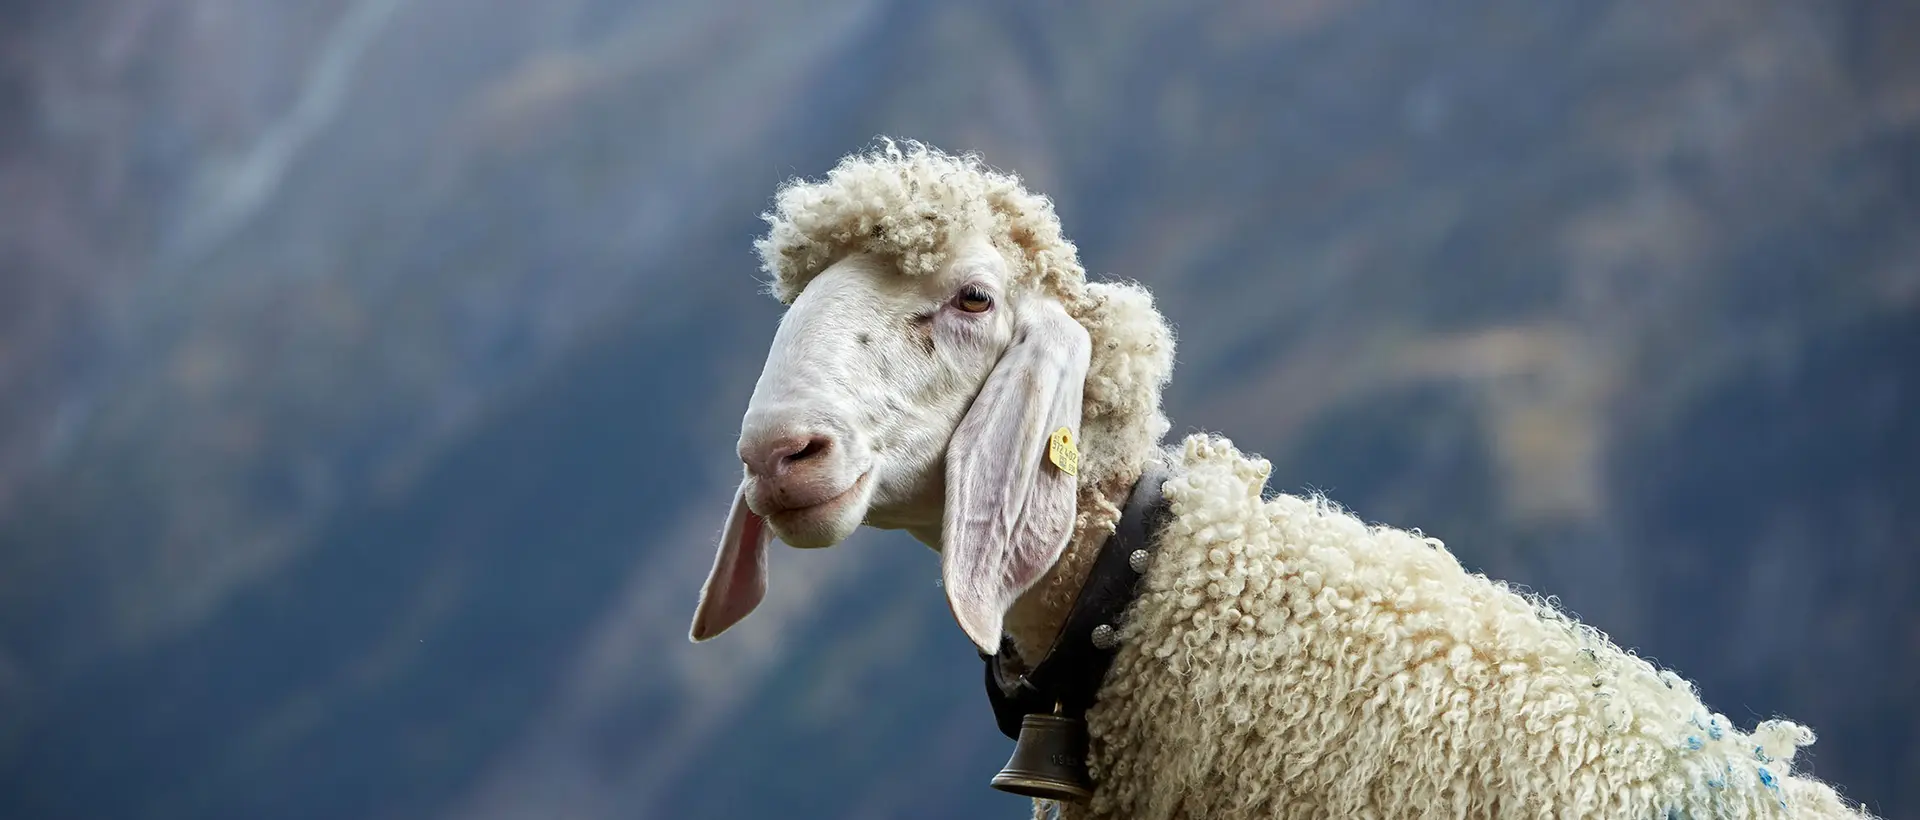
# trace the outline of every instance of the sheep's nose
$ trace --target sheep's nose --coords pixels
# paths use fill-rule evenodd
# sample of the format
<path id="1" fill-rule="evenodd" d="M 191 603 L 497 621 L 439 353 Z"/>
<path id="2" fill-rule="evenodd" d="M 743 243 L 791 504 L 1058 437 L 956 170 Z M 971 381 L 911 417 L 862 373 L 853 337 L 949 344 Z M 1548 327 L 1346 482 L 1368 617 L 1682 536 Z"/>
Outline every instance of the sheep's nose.
<path id="1" fill-rule="evenodd" d="M 756 442 L 743 442 L 740 451 L 742 461 L 753 475 L 763 478 L 778 478 L 786 476 L 800 463 L 819 458 L 833 449 L 834 443 L 832 438 L 823 434 L 787 436 Z"/>

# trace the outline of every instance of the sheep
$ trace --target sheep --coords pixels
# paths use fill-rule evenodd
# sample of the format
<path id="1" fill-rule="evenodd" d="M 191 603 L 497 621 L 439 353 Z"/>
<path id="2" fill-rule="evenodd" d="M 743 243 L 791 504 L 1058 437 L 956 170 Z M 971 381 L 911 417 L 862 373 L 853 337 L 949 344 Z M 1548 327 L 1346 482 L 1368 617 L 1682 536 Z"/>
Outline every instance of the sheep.
<path id="1" fill-rule="evenodd" d="M 939 553 L 944 594 L 957 625 L 987 655 L 1007 640 L 1026 664 L 1043 658 L 1134 484 L 1148 467 L 1163 471 L 1170 513 L 1119 630 L 1120 646 L 1087 718 L 1095 792 L 1085 805 L 1035 800 L 1035 814 L 1077 818 L 1427 817 L 1660 818 L 1866 817 L 1827 785 L 1791 770 L 1796 751 L 1814 740 L 1809 729 L 1778 719 L 1744 732 L 1704 706 L 1692 684 L 1625 651 L 1549 603 L 1465 570 L 1439 540 L 1365 522 L 1323 498 L 1268 493 L 1269 463 L 1204 432 L 1167 447 L 1160 396 L 1171 374 L 1175 336 L 1140 285 L 1088 280 L 1049 200 L 973 155 L 886 141 L 844 158 L 821 182 L 789 181 L 778 191 L 758 248 L 772 296 L 788 305 L 743 419 L 737 451 L 745 466 L 689 636 L 707 641 L 747 617 L 766 591 L 766 549 L 774 534 L 796 548 L 828 548 L 863 526 L 904 530 Z M 1051 431 L 1076 435 L 1081 454 L 1074 468 L 1043 463 Z"/>

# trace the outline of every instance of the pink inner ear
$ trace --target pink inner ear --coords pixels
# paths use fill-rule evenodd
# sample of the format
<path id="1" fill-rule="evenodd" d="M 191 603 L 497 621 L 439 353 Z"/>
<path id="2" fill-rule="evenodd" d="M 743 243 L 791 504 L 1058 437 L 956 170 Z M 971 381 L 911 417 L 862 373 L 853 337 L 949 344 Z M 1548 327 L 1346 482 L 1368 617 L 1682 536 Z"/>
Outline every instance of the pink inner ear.
<path id="1" fill-rule="evenodd" d="M 1035 489 L 1028 495 L 1019 520 L 1009 542 L 1007 580 L 1014 590 L 1022 593 L 1039 581 L 1055 564 L 1071 531 L 1076 509 L 1076 483 L 1074 479 L 1043 467 L 1035 478 Z"/>
<path id="2" fill-rule="evenodd" d="M 746 507 L 744 499 L 737 498 L 727 523 L 713 568 L 701 596 L 690 635 L 693 641 L 702 641 L 720 634 L 750 614 L 764 598 L 767 585 L 767 547 L 770 537 L 765 521 Z"/>
<path id="3" fill-rule="evenodd" d="M 763 599 L 766 587 L 766 546 L 767 539 L 763 538 L 765 523 L 763 518 L 748 511 L 738 541 L 738 546 L 745 554 L 734 562 L 729 581 L 729 590 L 735 593 L 732 597 L 739 599 L 748 612 Z M 741 611 L 738 617 L 744 617 L 747 611 Z"/>

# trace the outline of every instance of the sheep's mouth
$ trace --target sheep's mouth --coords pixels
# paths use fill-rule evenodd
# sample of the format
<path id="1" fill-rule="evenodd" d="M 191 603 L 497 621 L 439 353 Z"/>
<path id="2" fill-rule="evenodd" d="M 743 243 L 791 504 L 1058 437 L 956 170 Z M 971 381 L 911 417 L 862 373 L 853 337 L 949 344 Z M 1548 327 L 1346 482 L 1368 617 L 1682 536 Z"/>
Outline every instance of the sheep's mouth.
<path id="1" fill-rule="evenodd" d="M 831 498 L 816 504 L 770 512 L 766 518 L 783 540 L 798 548 L 818 548 L 828 546 L 841 539 L 812 538 L 808 536 L 838 529 L 835 524 L 845 517 L 849 507 L 863 498 L 872 473 L 870 469 L 863 473 L 846 489 Z"/>

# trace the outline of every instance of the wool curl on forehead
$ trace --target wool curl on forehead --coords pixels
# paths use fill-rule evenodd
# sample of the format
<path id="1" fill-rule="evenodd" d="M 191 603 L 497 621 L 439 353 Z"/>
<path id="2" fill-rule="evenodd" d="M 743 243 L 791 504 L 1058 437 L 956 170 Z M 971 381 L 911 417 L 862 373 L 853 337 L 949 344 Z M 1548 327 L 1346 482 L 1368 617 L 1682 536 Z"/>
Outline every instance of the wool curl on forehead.
<path id="1" fill-rule="evenodd" d="M 956 239 L 975 234 L 988 238 L 1015 269 L 1011 290 L 1034 289 L 1052 296 L 1090 333 L 1092 349 L 1083 402 L 1082 436 L 1087 450 L 1081 473 L 1081 525 L 1110 528 L 1119 513 L 1106 498 L 1127 489 L 1170 426 L 1159 408 L 1162 389 L 1171 375 L 1174 333 L 1155 308 L 1150 292 L 1130 282 L 1087 282 L 1074 245 L 1065 238 L 1051 200 L 1026 189 L 1017 175 L 993 170 L 975 154 L 951 155 L 917 142 L 898 143 L 883 139 L 873 149 L 844 157 L 821 181 L 793 180 L 781 186 L 771 211 L 763 215 L 771 229 L 756 244 L 772 295 L 789 305 L 822 270 L 852 253 L 870 253 L 890 260 L 902 275 L 932 275 L 943 269 Z"/>

